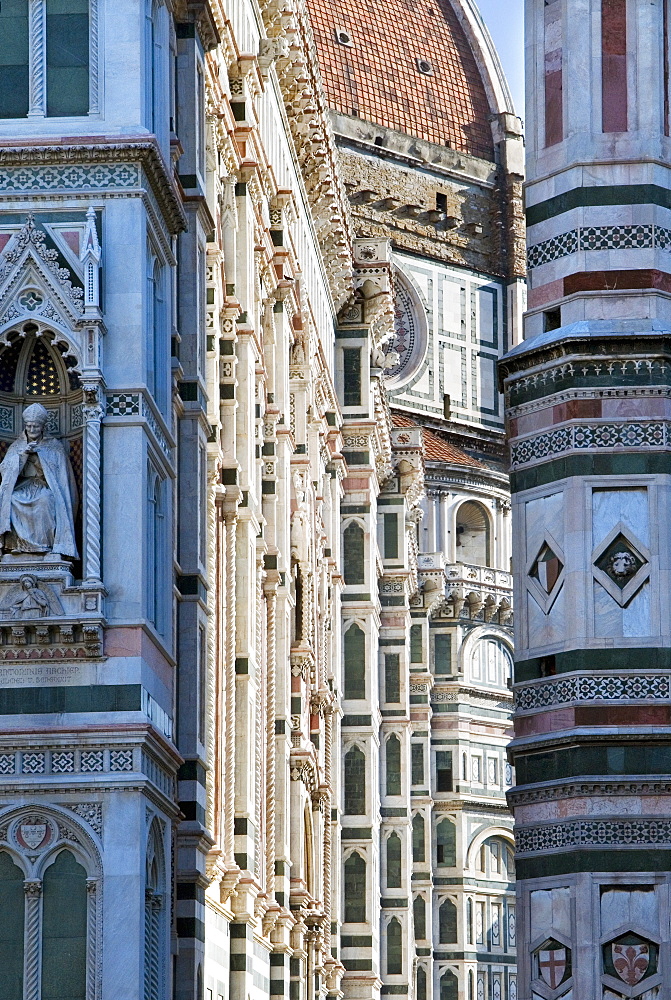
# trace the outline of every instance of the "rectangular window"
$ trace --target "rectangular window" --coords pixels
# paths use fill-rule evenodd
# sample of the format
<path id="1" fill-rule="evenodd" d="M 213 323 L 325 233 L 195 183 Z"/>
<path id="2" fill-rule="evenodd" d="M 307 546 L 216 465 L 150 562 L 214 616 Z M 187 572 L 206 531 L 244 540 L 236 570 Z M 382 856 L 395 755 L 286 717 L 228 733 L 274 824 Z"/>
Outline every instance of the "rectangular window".
<path id="1" fill-rule="evenodd" d="M 447 675 L 451 674 L 451 633 L 437 633 L 434 638 L 434 670 L 436 675 Z"/>
<path id="2" fill-rule="evenodd" d="M 46 0 L 46 62 L 47 116 L 83 116 L 89 112 L 89 0 Z"/>
<path id="3" fill-rule="evenodd" d="M 436 788 L 437 792 L 451 792 L 453 788 L 452 752 L 436 752 Z"/>
<path id="4" fill-rule="evenodd" d="M 422 626 L 418 624 L 411 626 L 410 633 L 410 657 L 411 663 L 423 663 L 423 645 Z"/>
<path id="5" fill-rule="evenodd" d="M 384 514 L 383 518 L 384 526 L 384 559 L 398 559 L 399 555 L 398 534 L 398 514 L 395 513 L 391 514 Z"/>
<path id="6" fill-rule="evenodd" d="M 485 911 L 485 907 L 483 902 L 476 902 L 476 943 L 480 944 L 484 943 Z"/>
<path id="7" fill-rule="evenodd" d="M 18 118 L 27 116 L 29 109 L 29 49 L 28 12 L 29 0 L 3 0 L 0 7 L 0 118 Z"/>
<path id="8" fill-rule="evenodd" d="M 343 400 L 344 407 L 361 406 L 361 400 L 362 381 L 361 374 L 361 348 L 345 348 L 343 351 L 343 375 L 344 379 Z"/>
<path id="9" fill-rule="evenodd" d="M 626 0 L 602 0 L 602 129 L 604 133 L 627 131 L 627 56 L 626 49 L 627 37 L 626 26 L 627 4 Z"/>
<path id="10" fill-rule="evenodd" d="M 385 701 L 388 703 L 400 703 L 400 658 L 399 654 L 385 654 Z"/>
<path id="11" fill-rule="evenodd" d="M 422 744 L 416 743 L 411 744 L 411 779 L 413 785 L 424 785 L 425 778 L 424 775 L 424 749 Z"/>

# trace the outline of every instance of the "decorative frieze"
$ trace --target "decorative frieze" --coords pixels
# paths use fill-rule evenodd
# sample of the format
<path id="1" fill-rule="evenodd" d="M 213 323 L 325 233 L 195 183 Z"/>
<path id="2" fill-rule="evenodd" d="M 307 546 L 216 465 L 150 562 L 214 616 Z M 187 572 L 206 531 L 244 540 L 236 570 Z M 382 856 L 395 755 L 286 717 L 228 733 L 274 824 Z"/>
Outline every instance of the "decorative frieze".
<path id="1" fill-rule="evenodd" d="M 659 249 L 668 250 L 671 245 L 671 230 L 665 227 L 650 225 L 627 225 L 623 226 L 589 226 L 573 229 L 528 247 L 527 257 L 528 267 L 535 268 L 580 251 L 639 249 Z"/>
<path id="2" fill-rule="evenodd" d="M 601 819 L 597 820 L 573 820 L 566 822 L 533 827 L 518 827 L 515 832 L 517 852 L 521 854 L 542 853 L 581 847 L 615 846 L 619 847 L 654 846 L 671 846 L 671 821 L 662 819 L 646 820 L 622 820 Z"/>
<path id="3" fill-rule="evenodd" d="M 603 423 L 568 425 L 511 444 L 511 467 L 516 468 L 572 451 L 599 450 L 619 448 L 638 449 L 667 448 L 671 446 L 671 424 L 662 421 L 628 422 L 618 423 Z"/>
<path id="4" fill-rule="evenodd" d="M 645 674 L 631 672 L 619 674 L 611 673 L 597 675 L 557 677 L 550 680 L 532 685 L 515 687 L 516 712 L 536 711 L 540 709 L 584 701 L 662 701 L 671 699 L 671 680 L 667 673 Z"/>

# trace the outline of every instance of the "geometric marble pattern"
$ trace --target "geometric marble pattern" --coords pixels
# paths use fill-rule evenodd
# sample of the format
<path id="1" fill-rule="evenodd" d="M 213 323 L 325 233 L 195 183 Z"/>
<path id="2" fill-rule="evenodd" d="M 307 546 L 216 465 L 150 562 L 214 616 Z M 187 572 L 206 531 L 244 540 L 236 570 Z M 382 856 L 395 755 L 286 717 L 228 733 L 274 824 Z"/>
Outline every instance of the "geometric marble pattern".
<path id="1" fill-rule="evenodd" d="M 612 845 L 625 846 L 671 845 L 671 820 L 662 818 L 653 820 L 582 820 L 571 820 L 566 822 L 527 828 L 518 828 L 515 833 L 518 853 L 530 853 L 551 851 L 586 846 Z"/>
<path id="2" fill-rule="evenodd" d="M 593 226 L 576 228 L 557 235 L 528 248 L 527 261 L 529 268 L 534 268 L 579 251 L 633 249 L 669 249 L 671 245 L 671 231 L 661 226 L 645 225 L 625 225 L 623 226 Z"/>
<path id="3" fill-rule="evenodd" d="M 137 187 L 140 182 L 140 170 L 137 164 L 101 164 L 81 165 L 73 164 L 65 167 L 53 166 L 25 166 L 0 169 L 0 193 L 39 190 L 59 190 L 106 189 L 110 187 L 131 188 Z"/>
<path id="4" fill-rule="evenodd" d="M 558 428 L 513 444 L 511 448 L 511 466 L 514 468 L 574 450 L 612 449 L 617 447 L 634 448 L 663 448 L 671 446 L 671 425 L 658 421 L 648 422 L 627 422 L 608 424 L 578 425 Z"/>
<path id="5" fill-rule="evenodd" d="M 540 584 L 543 589 L 548 595 L 551 594 L 556 585 L 563 568 L 563 564 L 557 555 L 547 543 L 544 543 L 535 560 L 530 573 Z"/>
<path id="6" fill-rule="evenodd" d="M 656 674 L 633 673 L 613 674 L 558 678 L 545 682 L 516 689 L 515 695 L 517 711 L 531 711 L 552 706 L 569 704 L 573 702 L 598 701 L 614 701 L 667 700 L 671 699 L 671 678 L 667 672 Z"/>

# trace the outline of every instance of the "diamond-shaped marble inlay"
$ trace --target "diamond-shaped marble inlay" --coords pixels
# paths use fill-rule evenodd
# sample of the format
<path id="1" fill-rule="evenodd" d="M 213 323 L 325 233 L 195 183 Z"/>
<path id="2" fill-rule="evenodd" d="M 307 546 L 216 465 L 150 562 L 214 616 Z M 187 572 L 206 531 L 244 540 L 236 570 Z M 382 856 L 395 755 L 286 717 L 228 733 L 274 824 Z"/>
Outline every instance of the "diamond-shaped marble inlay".
<path id="1" fill-rule="evenodd" d="M 646 560 L 636 550 L 624 535 L 619 533 L 594 563 L 618 587 L 623 590 L 642 567 L 646 564 Z"/>
<path id="2" fill-rule="evenodd" d="M 544 543 L 539 552 L 532 566 L 530 574 L 534 579 L 536 579 L 547 595 L 551 594 L 557 584 L 564 565 L 548 543 Z"/>

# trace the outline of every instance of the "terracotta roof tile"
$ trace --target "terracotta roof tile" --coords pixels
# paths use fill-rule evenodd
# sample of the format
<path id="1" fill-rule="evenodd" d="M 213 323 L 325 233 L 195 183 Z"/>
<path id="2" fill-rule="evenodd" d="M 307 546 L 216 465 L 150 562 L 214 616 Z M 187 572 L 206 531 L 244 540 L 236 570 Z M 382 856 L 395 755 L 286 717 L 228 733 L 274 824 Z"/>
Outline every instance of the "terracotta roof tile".
<path id="1" fill-rule="evenodd" d="M 307 0 L 329 104 L 336 110 L 489 160 L 494 160 L 492 135 L 488 117 L 490 110 L 482 78 L 473 52 L 449 0 Z M 335 29 L 345 29 L 353 45 L 338 44 Z M 426 60 L 432 68 L 431 75 L 420 73 L 417 60 Z"/>
<path id="2" fill-rule="evenodd" d="M 483 469 L 487 467 L 483 463 L 473 458 L 456 446 L 449 443 L 436 434 L 422 427 L 423 447 L 425 459 L 431 462 L 444 462 Z M 393 427 L 415 427 L 420 426 L 414 420 L 401 414 L 394 412 L 392 416 Z"/>

